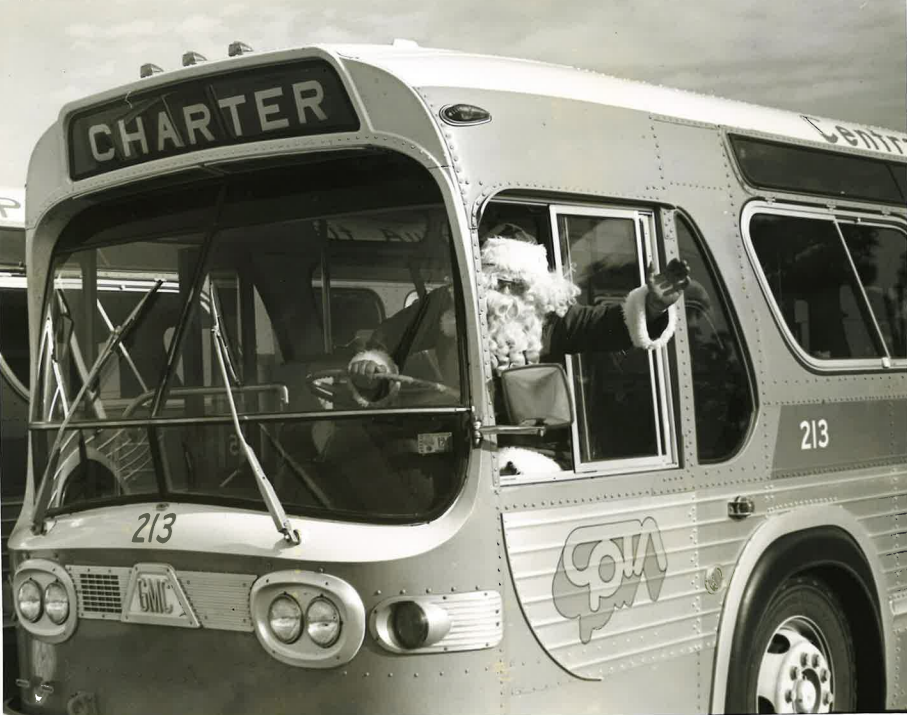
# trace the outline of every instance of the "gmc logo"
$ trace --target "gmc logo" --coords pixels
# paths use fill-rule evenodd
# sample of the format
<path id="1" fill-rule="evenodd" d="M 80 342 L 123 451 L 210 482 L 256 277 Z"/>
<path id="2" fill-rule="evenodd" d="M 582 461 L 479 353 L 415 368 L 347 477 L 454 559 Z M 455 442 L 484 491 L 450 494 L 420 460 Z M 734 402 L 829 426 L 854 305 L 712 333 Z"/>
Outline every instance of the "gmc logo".
<path id="1" fill-rule="evenodd" d="M 173 605 L 168 603 L 166 592 L 167 585 L 163 580 L 155 579 L 148 579 L 139 577 L 137 585 L 141 610 L 144 612 L 150 612 L 160 614 L 169 614 L 173 612 Z"/>

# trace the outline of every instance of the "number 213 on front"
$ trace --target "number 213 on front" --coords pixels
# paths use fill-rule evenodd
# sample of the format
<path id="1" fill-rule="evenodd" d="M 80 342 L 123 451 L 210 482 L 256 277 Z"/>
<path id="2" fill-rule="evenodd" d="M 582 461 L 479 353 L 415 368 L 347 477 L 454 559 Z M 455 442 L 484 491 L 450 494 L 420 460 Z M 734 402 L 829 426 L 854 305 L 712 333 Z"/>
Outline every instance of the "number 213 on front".
<path id="1" fill-rule="evenodd" d="M 150 543 L 155 539 L 154 535 L 155 529 L 161 516 L 160 514 L 155 514 L 152 521 L 150 513 L 145 513 L 138 516 L 140 524 L 136 530 L 132 538 L 132 542 L 137 543 Z M 166 543 L 172 536 L 172 530 L 176 520 L 176 514 L 172 513 L 164 514 L 161 524 L 161 531 L 167 535 L 162 538 L 161 532 L 157 534 L 156 541 L 160 543 Z M 142 532 L 150 523 L 147 538 L 143 538 Z"/>

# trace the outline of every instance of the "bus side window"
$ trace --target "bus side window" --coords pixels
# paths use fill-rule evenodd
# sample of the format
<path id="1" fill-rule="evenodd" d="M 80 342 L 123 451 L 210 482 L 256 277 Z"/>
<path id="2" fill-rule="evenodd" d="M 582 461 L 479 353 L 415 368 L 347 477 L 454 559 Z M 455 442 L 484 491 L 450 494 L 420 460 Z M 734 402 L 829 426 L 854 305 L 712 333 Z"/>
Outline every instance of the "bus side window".
<path id="1" fill-rule="evenodd" d="M 871 308 L 891 357 L 896 358 L 907 358 L 907 236 L 903 231 L 888 227 L 839 222 L 839 226 L 867 295 Z"/>
<path id="2" fill-rule="evenodd" d="M 698 458 L 699 462 L 714 462 L 727 459 L 737 452 L 747 432 L 753 413 L 754 405 L 741 346 L 734 332 L 724 296 L 714 277 L 714 272 L 687 220 L 679 212 L 675 220 L 681 258 L 690 264 L 692 280 L 684 296 L 685 314 L 690 346 Z"/>
<path id="3" fill-rule="evenodd" d="M 770 289 L 788 328 L 803 350 L 812 357 L 824 360 L 879 358 L 885 353 L 868 306 L 863 298 L 859 281 L 854 272 L 833 219 L 759 213 L 752 217 L 749 227 L 752 244 Z"/>

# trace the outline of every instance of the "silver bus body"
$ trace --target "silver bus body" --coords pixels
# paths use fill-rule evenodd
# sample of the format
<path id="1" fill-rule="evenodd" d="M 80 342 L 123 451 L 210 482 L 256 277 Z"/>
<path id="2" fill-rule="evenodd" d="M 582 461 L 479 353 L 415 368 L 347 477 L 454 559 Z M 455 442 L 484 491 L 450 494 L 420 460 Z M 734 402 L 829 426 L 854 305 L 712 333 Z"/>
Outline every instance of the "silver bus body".
<path id="1" fill-rule="evenodd" d="M 73 218 L 112 195 L 133 195 L 187 172 L 223 177 L 234 164 L 381 149 L 428 171 L 442 200 L 462 292 L 463 389 L 469 400 L 448 409 L 484 426 L 495 422 L 484 297 L 477 283 L 482 217 L 529 207 L 553 238 L 559 271 L 582 263 L 586 247 L 567 242 L 565 228 L 591 221 L 628 228 L 639 266 L 681 256 L 680 226 L 693 235 L 715 286 L 710 303 L 723 306 L 730 325 L 722 338 L 740 345 L 742 426 L 713 459 L 700 456 L 691 327 L 681 317 L 674 341 L 649 356 L 641 391 L 628 386 L 625 417 L 654 424 L 656 447 L 649 453 L 610 458 L 588 444 L 597 396 L 574 393 L 575 408 L 588 414 L 571 429 L 573 469 L 531 474 L 502 473 L 493 439 L 470 436 L 461 487 L 443 513 L 416 523 L 374 523 L 288 514 L 301 543 L 282 540 L 264 509 L 158 499 L 55 513 L 35 532 L 35 442 L 31 444 L 28 498 L 10 544 L 15 569 L 70 584 L 71 615 L 61 629 L 20 627 L 19 711 L 57 713 L 88 703 L 99 713 L 190 712 L 674 712 L 725 712 L 740 651 L 740 627 L 759 617 L 759 596 L 788 563 L 834 587 L 854 630 L 860 709 L 907 708 L 902 651 L 907 647 L 907 538 L 907 356 L 886 348 L 842 358 L 808 343 L 785 316 L 811 315 L 805 307 L 779 308 L 754 246 L 755 216 L 812 220 L 828 226 L 873 226 L 907 237 L 905 204 L 867 196 L 751 181 L 734 141 L 885 164 L 904 190 L 907 134 L 716 99 L 533 62 L 419 49 L 341 46 L 250 55 L 163 74 L 66 106 L 35 149 L 29 169 L 27 220 L 32 384 L 36 384 L 56 241 Z M 267 138 L 268 123 L 296 121 L 293 112 L 269 108 L 266 83 L 224 106 L 259 105 L 256 139 L 156 156 L 128 126 L 122 136 L 141 161 L 96 167 L 75 179 L 69 144 L 75 117 L 123 97 L 246 71 L 287 68 L 309 59 L 334 69 L 360 123 L 353 131 Z M 319 593 L 340 603 L 344 630 L 336 653 L 290 652 L 267 631 L 267 601 L 283 588 Z M 130 609 L 141 568 L 179 584 L 187 619 L 140 621 Z M 395 602 L 415 601 L 449 627 L 436 644 L 407 651 L 389 634 Z M 144 514 L 175 514 L 168 543 L 136 542 Z M 457 104 L 487 111 L 490 121 L 451 123 L 440 115 Z M 593 385 L 592 368 L 572 358 L 567 365 L 572 384 Z M 33 411 L 32 440 L 54 423 Z M 121 131 L 110 122 L 90 129 L 95 140 Z M 393 408 L 373 414 L 396 420 Z M 687 316 L 697 300 L 687 293 Z"/>

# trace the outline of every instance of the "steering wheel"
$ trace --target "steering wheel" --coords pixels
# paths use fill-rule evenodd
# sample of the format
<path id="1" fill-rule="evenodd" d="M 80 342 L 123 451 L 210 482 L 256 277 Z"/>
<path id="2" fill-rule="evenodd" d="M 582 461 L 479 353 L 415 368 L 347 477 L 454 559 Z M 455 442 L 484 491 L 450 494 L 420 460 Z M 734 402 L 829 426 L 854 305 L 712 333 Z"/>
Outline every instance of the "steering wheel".
<path id="1" fill-rule="evenodd" d="M 375 400 L 370 400 L 361 393 L 350 377 L 347 368 L 336 368 L 317 371 L 306 375 L 306 386 L 317 398 L 333 402 L 341 397 L 350 396 L 360 407 L 380 407 L 390 402 L 400 391 L 403 385 L 459 398 L 459 393 L 445 384 L 397 373 L 375 373 L 371 379 L 389 382 L 390 386 L 385 396 Z"/>

